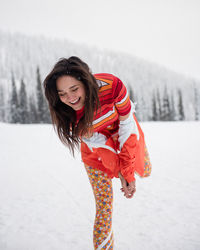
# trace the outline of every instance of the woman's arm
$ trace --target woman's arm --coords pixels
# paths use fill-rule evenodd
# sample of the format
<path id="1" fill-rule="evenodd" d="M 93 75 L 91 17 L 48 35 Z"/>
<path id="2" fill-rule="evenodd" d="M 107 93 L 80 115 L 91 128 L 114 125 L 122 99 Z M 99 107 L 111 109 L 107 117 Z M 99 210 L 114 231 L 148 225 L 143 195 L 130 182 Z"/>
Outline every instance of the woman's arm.
<path id="1" fill-rule="evenodd" d="M 122 187 L 121 190 L 127 198 L 132 198 L 134 194 L 136 191 L 136 185 L 135 180 L 134 180 L 129 183 L 128 183 L 122 175 L 120 171 L 119 173 L 119 179 L 120 177 Z M 131 114 L 131 113 L 130 111 L 127 115 L 123 116 L 119 116 L 119 119 L 120 121 L 124 121 L 128 119 Z"/>

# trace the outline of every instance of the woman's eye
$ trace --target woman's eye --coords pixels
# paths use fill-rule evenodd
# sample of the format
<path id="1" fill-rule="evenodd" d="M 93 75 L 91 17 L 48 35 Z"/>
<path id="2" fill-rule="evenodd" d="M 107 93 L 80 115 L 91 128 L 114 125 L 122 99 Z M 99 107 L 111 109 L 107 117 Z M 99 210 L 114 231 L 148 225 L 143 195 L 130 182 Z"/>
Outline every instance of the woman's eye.
<path id="1" fill-rule="evenodd" d="M 78 88 L 74 89 L 72 91 L 74 92 L 78 90 Z"/>

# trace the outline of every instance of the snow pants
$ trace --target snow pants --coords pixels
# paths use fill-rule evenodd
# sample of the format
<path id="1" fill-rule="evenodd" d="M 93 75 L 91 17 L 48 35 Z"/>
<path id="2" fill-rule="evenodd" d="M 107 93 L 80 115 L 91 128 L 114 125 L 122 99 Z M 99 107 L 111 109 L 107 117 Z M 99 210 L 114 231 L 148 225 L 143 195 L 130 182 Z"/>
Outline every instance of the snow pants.
<path id="1" fill-rule="evenodd" d="M 112 229 L 112 222 L 113 200 L 113 196 L 112 179 L 109 178 L 106 173 L 105 173 L 100 170 L 93 168 L 89 166 L 85 165 L 86 170 L 92 187 L 95 199 L 96 205 L 96 213 L 93 231 L 93 237 L 94 249 L 97 250 L 105 249 L 109 250 L 113 249 L 114 241 Z"/>

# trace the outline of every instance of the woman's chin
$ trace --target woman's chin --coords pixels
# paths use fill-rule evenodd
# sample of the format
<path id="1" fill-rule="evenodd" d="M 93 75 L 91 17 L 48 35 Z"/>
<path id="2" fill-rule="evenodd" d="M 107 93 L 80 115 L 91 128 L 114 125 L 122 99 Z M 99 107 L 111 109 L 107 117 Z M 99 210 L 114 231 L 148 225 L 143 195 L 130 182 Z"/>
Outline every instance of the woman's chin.
<path id="1" fill-rule="evenodd" d="M 83 107 L 83 105 L 80 105 L 76 107 L 71 107 L 76 111 L 81 110 Z"/>
<path id="2" fill-rule="evenodd" d="M 83 104 L 80 102 L 75 105 L 70 106 L 76 111 L 82 109 L 84 105 L 85 104 Z"/>

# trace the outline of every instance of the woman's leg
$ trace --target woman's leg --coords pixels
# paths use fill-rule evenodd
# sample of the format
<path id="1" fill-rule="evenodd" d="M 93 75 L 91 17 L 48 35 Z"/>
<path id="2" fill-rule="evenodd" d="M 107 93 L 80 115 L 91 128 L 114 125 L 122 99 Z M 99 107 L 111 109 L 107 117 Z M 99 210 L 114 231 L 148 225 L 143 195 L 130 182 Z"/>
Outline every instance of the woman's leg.
<path id="1" fill-rule="evenodd" d="M 96 203 L 96 214 L 94 226 L 93 235 L 94 249 L 96 250 L 105 249 L 109 250 L 113 249 L 114 240 L 113 236 L 112 227 L 112 216 L 113 202 L 113 198 L 112 179 L 108 178 L 107 174 L 103 172 L 100 170 L 85 165 L 86 170 L 92 187 Z"/>

